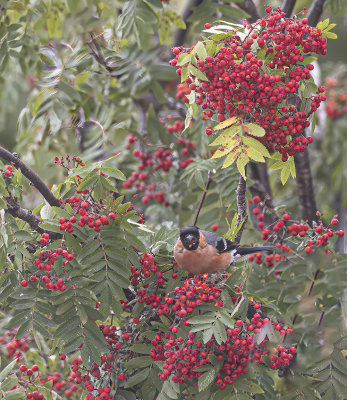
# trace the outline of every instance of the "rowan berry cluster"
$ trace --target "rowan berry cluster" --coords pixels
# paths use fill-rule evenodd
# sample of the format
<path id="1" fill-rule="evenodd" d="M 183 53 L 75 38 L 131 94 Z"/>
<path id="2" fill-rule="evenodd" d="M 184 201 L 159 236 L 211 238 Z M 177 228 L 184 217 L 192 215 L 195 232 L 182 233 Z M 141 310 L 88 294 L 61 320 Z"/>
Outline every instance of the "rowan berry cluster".
<path id="1" fill-rule="evenodd" d="M 266 207 L 261 201 L 260 196 L 253 196 L 253 204 L 257 205 L 252 211 L 259 221 L 257 225 L 262 231 L 262 240 L 271 241 L 275 243 L 278 253 L 266 255 L 262 253 L 257 253 L 248 257 L 249 261 L 254 261 L 258 264 L 262 264 L 265 257 L 265 262 L 268 267 L 273 267 L 275 264 L 285 260 L 294 249 L 290 248 L 284 241 L 290 238 L 298 237 L 303 239 L 297 243 L 297 247 L 303 248 L 306 254 L 310 254 L 315 247 L 326 246 L 330 238 L 336 235 L 340 237 L 344 235 L 344 230 L 334 230 L 333 227 L 339 224 L 336 214 L 332 219 L 329 225 L 325 226 L 322 220 L 315 227 L 311 227 L 306 223 L 302 223 L 292 220 L 289 212 L 284 212 L 281 217 L 277 215 L 278 219 L 270 226 L 264 228 L 264 223 Z M 327 248 L 325 253 L 329 254 L 330 252 Z M 301 246 L 304 241 L 305 247 Z M 318 211 L 318 216 L 321 217 L 321 215 Z"/>
<path id="2" fill-rule="evenodd" d="M 150 350 L 150 355 L 154 361 L 164 361 L 163 371 L 158 374 L 162 381 L 172 377 L 173 382 L 183 384 L 188 380 L 196 381 L 204 372 L 201 367 L 211 365 L 211 356 L 216 357 L 221 361 L 221 368 L 214 381 L 222 391 L 227 385 L 232 384 L 239 374 L 246 373 L 248 369 L 247 365 L 250 361 L 259 364 L 263 363 L 262 356 L 269 355 L 266 345 L 267 339 L 258 344 L 254 340 L 254 335 L 258 334 L 265 325 L 271 324 L 272 328 L 280 333 L 289 335 L 293 333 L 292 329 L 286 328 L 283 323 L 271 321 L 261 313 L 261 305 L 252 299 L 251 304 L 253 312 L 249 320 L 236 319 L 234 327 L 226 330 L 226 339 L 224 343 L 217 342 L 216 338 L 212 335 L 210 339 L 205 344 L 201 333 L 189 332 L 188 337 L 179 335 L 181 325 L 190 326 L 189 320 L 183 319 L 198 307 L 202 307 L 206 304 L 214 304 L 216 309 L 225 307 L 220 298 L 223 288 L 215 286 L 212 282 L 203 281 L 196 279 L 187 279 L 181 287 L 176 288 L 174 298 L 166 297 L 166 304 L 173 313 L 173 320 L 177 324 L 169 326 L 169 333 L 158 332 L 151 343 L 154 347 Z M 284 349 L 275 360 L 275 352 L 273 356 L 271 368 L 287 365 L 287 360 L 291 360 L 292 354 L 284 355 Z M 234 301 L 239 301 L 236 296 Z M 237 288 L 239 292 L 243 288 Z"/>
<path id="3" fill-rule="evenodd" d="M 10 163 L 13 165 L 8 165 L 7 164 L 6 169 L 3 173 L 5 177 L 10 178 L 12 175 L 12 171 L 14 163 Z"/>
<path id="4" fill-rule="evenodd" d="M 325 83 L 327 90 L 326 97 L 327 95 L 327 100 L 325 109 L 327 114 L 330 119 L 334 120 L 339 118 L 346 114 L 347 114 L 347 81 L 346 76 L 338 76 L 337 79 L 331 78 L 327 78 Z"/>
<path id="5" fill-rule="evenodd" d="M 177 85 L 177 91 L 176 98 L 184 102 L 185 103 L 189 103 L 189 101 L 187 97 L 185 97 L 191 93 L 191 90 L 186 82 L 181 84 Z M 184 123 L 183 126 L 182 131 L 184 127 Z"/>
<path id="6" fill-rule="evenodd" d="M 151 254 L 144 253 L 139 259 L 142 268 L 139 270 L 133 266 L 131 268 L 131 282 L 133 286 L 137 288 L 138 298 L 138 303 L 144 303 L 156 309 L 159 315 L 166 312 L 164 304 L 164 296 L 157 290 L 163 287 L 165 282 L 164 277 L 161 271 L 159 271 L 154 258 Z M 173 270 L 172 277 L 174 280 L 177 276 L 177 264 L 173 263 Z"/>
<path id="7" fill-rule="evenodd" d="M 207 81 L 197 78 L 191 72 L 186 81 L 191 89 L 197 93 L 196 103 L 204 109 L 205 116 L 212 118 L 215 114 L 220 122 L 231 117 L 236 117 L 245 122 L 252 122 L 265 128 L 266 135 L 260 139 L 270 150 L 281 152 L 283 162 L 298 152 L 303 152 L 312 139 L 303 137 L 303 130 L 310 125 L 309 118 L 326 98 L 323 87 L 319 87 L 315 94 L 306 93 L 304 89 L 311 78 L 311 72 L 315 67 L 311 64 L 305 65 L 304 57 L 306 53 L 326 54 L 326 40 L 319 29 L 307 25 L 307 18 L 285 18 L 285 13 L 279 8 L 266 7 L 267 16 L 250 25 L 245 26 L 244 32 L 234 31 L 226 38 L 216 54 L 197 61 L 197 67 L 207 76 Z M 170 62 L 176 66 L 180 54 L 192 52 L 195 48 L 187 49 L 174 48 L 175 59 Z M 291 105 L 293 99 L 302 105 L 301 109 Z M 206 133 L 211 135 L 212 129 L 208 126 Z M 181 68 L 177 68 L 177 73 L 181 75 Z M 303 93 L 298 94 L 299 88 Z"/>
<path id="8" fill-rule="evenodd" d="M 172 167 L 182 169 L 186 168 L 194 160 L 190 157 L 193 156 L 196 145 L 189 141 L 187 141 L 182 138 L 177 138 L 177 152 L 170 149 L 165 149 L 161 147 L 153 152 L 151 151 L 147 152 L 141 151 L 136 147 L 133 151 L 134 157 L 138 159 L 139 163 L 137 167 L 137 171 L 133 171 L 131 175 L 127 180 L 123 182 L 123 188 L 128 189 L 132 189 L 136 188 L 139 192 L 144 194 L 141 200 L 144 205 L 149 203 L 149 201 L 154 200 L 167 206 L 171 205 L 162 190 L 156 190 L 156 186 L 153 174 L 158 171 L 168 173 Z M 171 125 L 167 126 L 169 133 L 175 133 L 184 130 L 184 123 L 181 121 L 176 121 Z M 135 136 L 131 133 L 128 139 L 129 146 L 133 145 L 136 141 Z M 178 147 L 182 145 L 186 146 L 178 152 Z M 172 122 L 173 118 L 169 115 L 168 119 Z M 161 121 L 164 125 L 166 121 Z"/>
<path id="9" fill-rule="evenodd" d="M 15 339 L 18 329 L 14 328 L 6 331 L 4 336 L 0 336 L 0 345 L 5 348 L 7 352 L 6 357 L 15 359 L 19 360 L 22 356 L 22 353 L 28 351 L 29 347 L 28 343 L 30 339 L 27 335 L 25 338 L 19 340 Z"/>

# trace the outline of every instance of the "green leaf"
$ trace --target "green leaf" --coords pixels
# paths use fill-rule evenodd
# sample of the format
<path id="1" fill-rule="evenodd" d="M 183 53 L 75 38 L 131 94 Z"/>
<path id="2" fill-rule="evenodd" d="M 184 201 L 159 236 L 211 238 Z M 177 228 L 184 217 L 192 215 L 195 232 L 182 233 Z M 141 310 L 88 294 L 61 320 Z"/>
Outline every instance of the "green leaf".
<path id="1" fill-rule="evenodd" d="M 247 155 L 252 159 L 258 162 L 265 162 L 265 159 L 258 151 L 251 147 L 249 147 L 246 151 Z"/>
<path id="2" fill-rule="evenodd" d="M 203 390 L 207 389 L 207 387 L 211 385 L 215 379 L 217 375 L 217 370 L 214 368 L 212 368 L 204 374 L 199 377 L 198 382 L 198 386 L 199 392 L 203 391 Z"/>
<path id="3" fill-rule="evenodd" d="M 4 368 L 2 370 L 0 373 L 0 381 L 3 381 L 11 371 L 12 371 L 16 364 L 17 360 L 14 360 L 10 363 Z"/>
<path id="4" fill-rule="evenodd" d="M 192 65 L 189 65 L 188 68 L 189 73 L 190 73 L 194 76 L 201 80 L 206 81 L 208 81 L 208 79 L 204 73 L 203 72 Z"/>
<path id="5" fill-rule="evenodd" d="M 132 368 L 136 369 L 146 367 L 152 364 L 153 363 L 153 359 L 151 357 L 147 356 L 139 356 L 141 357 L 137 357 L 133 358 L 126 363 L 126 368 Z"/>
<path id="6" fill-rule="evenodd" d="M 225 342 L 227 337 L 226 332 L 226 330 L 223 324 L 218 320 L 217 320 L 213 326 L 213 334 L 216 340 L 219 345 Z"/>
<path id="7" fill-rule="evenodd" d="M 207 58 L 207 53 L 205 47 L 203 43 L 199 41 L 194 47 L 192 54 L 197 54 L 200 60 L 205 60 L 206 56 Z"/>
<path id="8" fill-rule="evenodd" d="M 150 370 L 151 369 L 147 368 L 143 370 L 130 377 L 126 383 L 124 387 L 127 388 L 132 387 L 146 380 L 149 374 Z"/>
<path id="9" fill-rule="evenodd" d="M 151 345 L 147 345 L 138 343 L 130 347 L 129 350 L 130 350 L 136 353 L 145 354 L 150 354 L 150 351 L 152 347 Z"/>

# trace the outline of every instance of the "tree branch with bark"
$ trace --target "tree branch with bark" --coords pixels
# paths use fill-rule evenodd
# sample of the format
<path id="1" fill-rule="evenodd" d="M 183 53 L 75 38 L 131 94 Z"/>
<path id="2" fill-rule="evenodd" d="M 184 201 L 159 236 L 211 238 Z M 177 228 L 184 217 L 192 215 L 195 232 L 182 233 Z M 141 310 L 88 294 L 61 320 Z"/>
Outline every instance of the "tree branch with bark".
<path id="1" fill-rule="evenodd" d="M 45 199 L 49 205 L 59 207 L 61 206 L 60 200 L 55 197 L 48 187 L 36 172 L 35 172 L 19 159 L 17 153 L 12 153 L 7 150 L 0 145 L 0 158 L 12 164 L 15 168 L 20 169 L 22 173 L 30 182 L 41 194 Z"/>

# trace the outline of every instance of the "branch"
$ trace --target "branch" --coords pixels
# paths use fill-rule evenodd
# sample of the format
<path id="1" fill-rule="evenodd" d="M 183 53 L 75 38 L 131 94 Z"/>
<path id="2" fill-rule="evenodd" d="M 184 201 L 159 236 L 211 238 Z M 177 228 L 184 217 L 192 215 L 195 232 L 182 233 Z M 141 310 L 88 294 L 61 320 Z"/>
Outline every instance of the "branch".
<path id="1" fill-rule="evenodd" d="M 210 170 L 208 173 L 208 179 L 206 184 L 205 191 L 204 191 L 199 204 L 194 221 L 194 224 L 192 225 L 196 226 L 197 221 L 202 207 L 204 201 L 209 187 L 212 181 L 212 180 L 210 176 Z"/>
<path id="2" fill-rule="evenodd" d="M 1 146 L 0 147 L 0 158 L 8 162 L 12 163 L 16 168 L 21 170 L 22 174 L 31 182 L 47 201 L 51 206 L 55 206 L 60 207 L 61 205 L 60 201 L 55 197 L 47 186 L 39 176 L 30 168 L 19 159 L 17 153 L 11 153 Z"/>
<path id="3" fill-rule="evenodd" d="M 245 193 L 246 195 L 246 182 L 242 176 L 240 174 L 240 177 L 238 185 L 236 192 L 237 196 L 237 210 L 238 208 L 237 216 L 236 227 L 239 227 L 242 223 L 242 226 L 238 232 L 235 238 L 235 243 L 240 243 L 241 238 L 245 225 L 246 222 L 248 218 L 247 211 L 247 203 Z"/>
<path id="4" fill-rule="evenodd" d="M 7 203 L 7 207 L 9 207 L 4 211 L 12 215 L 13 217 L 18 218 L 28 223 L 32 229 L 41 234 L 45 232 L 42 228 L 39 227 L 39 224 L 42 222 L 40 218 L 34 214 L 33 214 L 31 210 L 28 210 L 21 208 L 19 203 L 17 199 L 15 198 L 10 197 L 6 197 L 5 199 Z"/>
<path id="5" fill-rule="evenodd" d="M 259 15 L 256 7 L 252 0 L 244 0 L 243 2 L 235 4 L 237 5 L 237 6 L 246 12 L 250 15 L 250 18 L 246 19 L 251 23 L 253 23 L 260 19 L 260 15 Z"/>
<path id="6" fill-rule="evenodd" d="M 319 21 L 320 18 L 322 13 L 323 13 L 323 7 L 326 0 L 314 0 L 310 8 L 309 9 L 307 17 L 308 19 L 308 25 L 312 26 L 316 26 Z"/>
<path id="7" fill-rule="evenodd" d="M 282 7 L 282 11 L 285 12 L 285 16 L 286 18 L 290 18 L 292 14 L 294 8 L 296 4 L 296 0 L 284 0 L 281 9 Z"/>
<path id="8" fill-rule="evenodd" d="M 308 150 L 307 148 L 304 153 L 298 153 L 294 155 L 295 166 L 297 173 L 296 182 L 297 190 L 298 202 L 300 213 L 302 218 L 310 223 L 315 220 L 317 220 L 316 212 L 317 208 L 313 184 L 313 180 L 311 172 Z"/>
<path id="9" fill-rule="evenodd" d="M 199 6 L 202 2 L 204 0 L 189 0 L 187 5 L 183 12 L 182 18 L 183 20 L 186 24 L 186 29 L 177 29 L 174 38 L 173 43 L 173 47 L 178 47 L 183 45 L 186 36 L 188 31 L 188 27 L 189 23 L 187 22 L 189 17 L 190 17 L 193 12 L 192 8 L 195 7 Z"/>

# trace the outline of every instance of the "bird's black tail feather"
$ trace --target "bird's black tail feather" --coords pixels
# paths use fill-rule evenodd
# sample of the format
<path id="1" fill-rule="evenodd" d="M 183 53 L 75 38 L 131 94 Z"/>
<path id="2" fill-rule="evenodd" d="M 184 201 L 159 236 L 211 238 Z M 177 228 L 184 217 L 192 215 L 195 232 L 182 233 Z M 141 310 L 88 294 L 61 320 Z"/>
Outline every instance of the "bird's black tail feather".
<path id="1" fill-rule="evenodd" d="M 260 252 L 270 252 L 276 249 L 276 247 L 272 246 L 261 246 L 257 247 L 238 247 L 237 252 L 237 254 L 241 255 L 241 256 L 255 253 Z"/>

